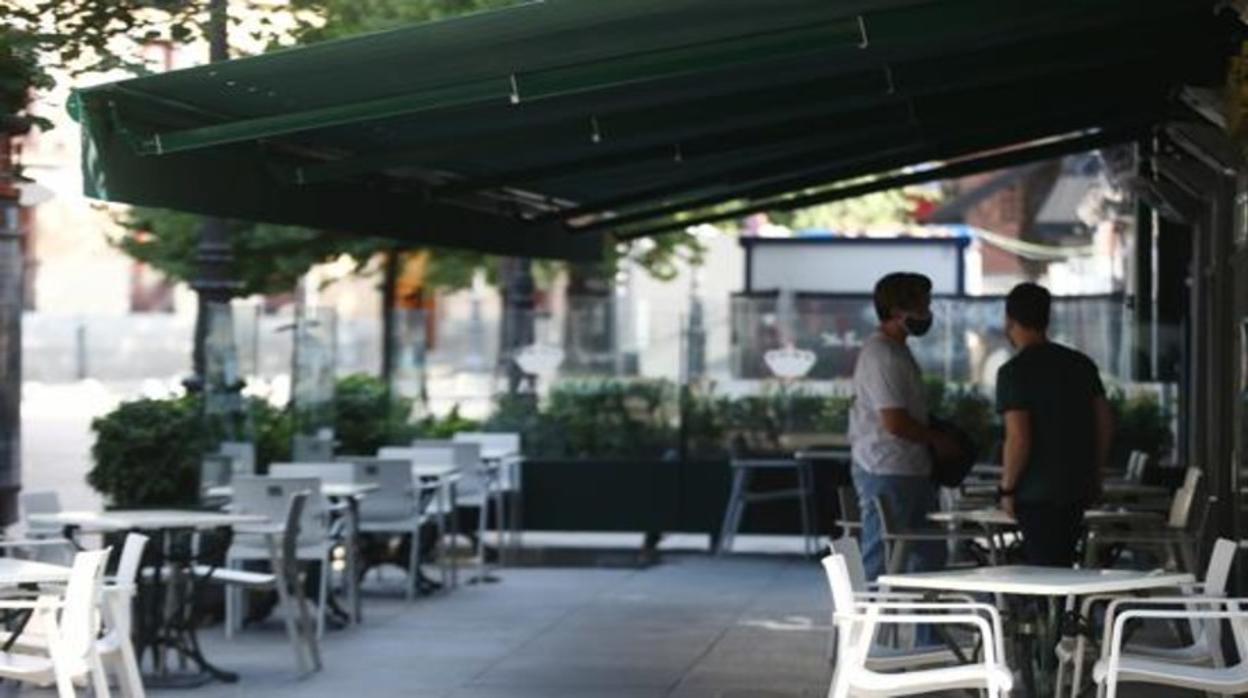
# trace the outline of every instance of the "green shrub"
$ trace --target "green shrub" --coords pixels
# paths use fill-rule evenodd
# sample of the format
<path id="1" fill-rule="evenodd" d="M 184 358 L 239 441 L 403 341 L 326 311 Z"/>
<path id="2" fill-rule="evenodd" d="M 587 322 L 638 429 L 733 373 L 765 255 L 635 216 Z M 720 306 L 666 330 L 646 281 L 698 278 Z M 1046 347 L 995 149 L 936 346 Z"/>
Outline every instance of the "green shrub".
<path id="1" fill-rule="evenodd" d="M 1170 426 L 1172 418 L 1154 395 L 1142 395 L 1128 399 L 1122 390 L 1110 390 L 1109 399 L 1116 421 L 1116 427 L 1110 462 L 1113 467 L 1124 468 L 1130 453 L 1136 450 L 1143 451 L 1154 457 L 1161 456 L 1173 447 L 1174 436 Z"/>
<path id="2" fill-rule="evenodd" d="M 197 498 L 198 469 L 203 447 L 201 419 L 198 401 L 192 398 L 162 400 L 144 399 L 123 403 L 110 413 L 93 420 L 91 427 L 97 437 L 91 451 L 95 463 L 87 476 L 88 483 L 114 507 L 129 508 L 194 505 Z"/>
<path id="3" fill-rule="evenodd" d="M 334 429 L 339 452 L 358 455 L 375 453 L 381 446 L 408 443 L 420 432 L 410 421 L 413 404 L 412 399 L 392 397 L 383 380 L 367 374 L 353 374 L 337 380 L 334 401 Z"/>
<path id="4" fill-rule="evenodd" d="M 459 406 L 455 405 L 446 416 L 440 418 L 434 415 L 428 415 L 409 428 L 415 432 L 412 438 L 416 437 L 434 439 L 450 439 L 457 433 L 464 432 L 477 431 L 481 429 L 481 422 L 463 417 L 459 414 Z"/>

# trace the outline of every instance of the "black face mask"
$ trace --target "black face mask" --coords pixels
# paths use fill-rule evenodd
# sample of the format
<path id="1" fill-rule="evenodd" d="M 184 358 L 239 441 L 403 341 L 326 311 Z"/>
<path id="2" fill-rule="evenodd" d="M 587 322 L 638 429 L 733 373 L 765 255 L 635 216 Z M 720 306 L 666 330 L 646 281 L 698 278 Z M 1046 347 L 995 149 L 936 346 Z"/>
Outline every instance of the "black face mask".
<path id="1" fill-rule="evenodd" d="M 921 337 L 927 334 L 931 328 L 933 323 L 933 317 L 929 315 L 924 317 L 907 316 L 904 320 L 904 325 L 909 335 L 916 337 Z"/>

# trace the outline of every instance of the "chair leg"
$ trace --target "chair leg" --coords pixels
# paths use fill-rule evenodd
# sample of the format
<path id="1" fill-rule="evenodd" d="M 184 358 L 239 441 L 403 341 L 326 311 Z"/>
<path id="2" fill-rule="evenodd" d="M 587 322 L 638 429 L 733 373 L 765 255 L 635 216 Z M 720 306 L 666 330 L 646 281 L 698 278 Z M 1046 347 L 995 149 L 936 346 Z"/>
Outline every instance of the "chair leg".
<path id="1" fill-rule="evenodd" d="M 116 657 L 116 670 L 119 686 L 123 695 L 127 698 L 145 698 L 145 690 L 133 645 L 128 634 L 119 638 L 119 651 Z"/>
<path id="2" fill-rule="evenodd" d="M 107 676 L 104 669 L 102 660 L 98 653 L 92 651 L 88 661 L 91 680 L 93 698 L 111 698 L 111 693 Z"/>
<path id="3" fill-rule="evenodd" d="M 744 499 L 748 469 L 743 467 L 739 467 L 734 470 L 731 492 L 720 532 L 718 555 L 731 551 L 733 540 L 738 529 L 742 518 L 745 504 Z"/>
<path id="4" fill-rule="evenodd" d="M 297 567 L 298 563 L 295 561 L 296 571 L 293 575 L 294 599 L 298 614 L 297 622 L 304 648 L 308 654 L 313 670 L 318 670 L 322 667 L 319 650 L 319 640 L 309 613 L 306 595 L 304 590 L 305 576 Z M 323 609 L 320 609 L 322 622 L 324 617 Z"/>
<path id="5" fill-rule="evenodd" d="M 1054 698 L 1062 698 L 1062 694 L 1068 666 L 1068 662 L 1059 658 L 1058 662 L 1056 675 L 1054 685 Z M 1072 684 L 1071 698 L 1074 698 L 1074 687 Z"/>
<path id="6" fill-rule="evenodd" d="M 225 586 L 224 591 L 225 617 L 224 627 L 225 637 L 232 640 L 238 625 L 238 605 L 240 601 L 241 591 L 233 584 Z M 234 560 L 227 560 L 226 565 L 227 569 L 234 569 Z"/>
<path id="7" fill-rule="evenodd" d="M 328 584 L 330 569 L 330 556 L 328 553 L 322 557 L 320 564 L 320 574 L 318 596 L 316 627 L 316 637 L 318 640 L 324 636 L 325 624 L 325 620 L 328 608 Z"/>
<path id="8" fill-rule="evenodd" d="M 1076 637 L 1071 678 L 1071 687 L 1070 694 L 1071 698 L 1076 698 L 1083 682 L 1084 664 L 1087 647 L 1087 638 L 1081 633 Z"/>
<path id="9" fill-rule="evenodd" d="M 420 535 L 421 527 L 418 523 L 410 534 L 408 574 L 405 593 L 405 599 L 409 602 L 414 601 L 416 588 L 419 583 L 420 567 Z"/>

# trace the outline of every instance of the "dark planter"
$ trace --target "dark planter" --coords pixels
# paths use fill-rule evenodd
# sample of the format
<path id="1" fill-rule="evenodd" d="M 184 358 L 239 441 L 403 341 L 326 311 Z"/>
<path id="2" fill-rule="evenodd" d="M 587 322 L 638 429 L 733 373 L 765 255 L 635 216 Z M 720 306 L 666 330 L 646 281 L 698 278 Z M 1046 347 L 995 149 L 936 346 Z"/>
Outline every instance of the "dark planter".
<path id="1" fill-rule="evenodd" d="M 684 463 L 680 505 L 680 531 L 719 534 L 731 487 L 732 470 L 727 460 L 691 460 Z M 815 492 L 812 502 L 815 509 L 815 524 L 818 532 L 831 534 L 840 515 L 837 497 L 837 487 L 852 484 L 847 465 L 833 461 L 816 463 L 813 468 Z M 800 506 L 795 499 L 768 502 L 751 503 L 747 507 L 739 533 L 784 534 L 801 534 Z M 795 470 L 756 471 L 751 479 L 750 491 L 756 493 L 794 488 L 796 484 Z"/>
<path id="2" fill-rule="evenodd" d="M 718 534 L 731 487 L 731 471 L 727 459 L 694 459 L 683 461 L 609 459 L 597 460 L 566 460 L 526 459 L 523 469 L 523 528 L 527 530 L 629 532 L 680 532 Z M 750 504 L 741 528 L 741 533 L 799 534 L 801 527 L 798 503 L 794 500 Z M 830 462 L 815 465 L 815 493 L 816 527 L 821 532 L 832 532 L 839 513 L 836 494 L 837 487 L 850 482 L 846 465 Z M 757 473 L 750 490 L 757 492 L 795 487 L 794 472 Z"/>
<path id="3" fill-rule="evenodd" d="M 632 532 L 659 532 L 675 530 L 678 520 L 680 462 L 675 461 L 632 459 L 574 460 L 526 459 L 522 468 L 523 490 L 522 519 L 525 530 Z"/>

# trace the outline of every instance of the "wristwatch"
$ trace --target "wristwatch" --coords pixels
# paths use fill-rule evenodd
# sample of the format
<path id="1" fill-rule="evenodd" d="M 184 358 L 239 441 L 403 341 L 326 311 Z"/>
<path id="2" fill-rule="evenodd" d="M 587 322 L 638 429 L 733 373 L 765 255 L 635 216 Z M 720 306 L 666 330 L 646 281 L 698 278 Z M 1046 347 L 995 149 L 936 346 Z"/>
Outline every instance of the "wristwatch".
<path id="1" fill-rule="evenodd" d="M 997 498 L 1000 499 L 1008 497 L 1011 497 L 1015 495 L 1015 490 L 1013 489 L 1007 490 L 1000 486 L 997 486 Z"/>

